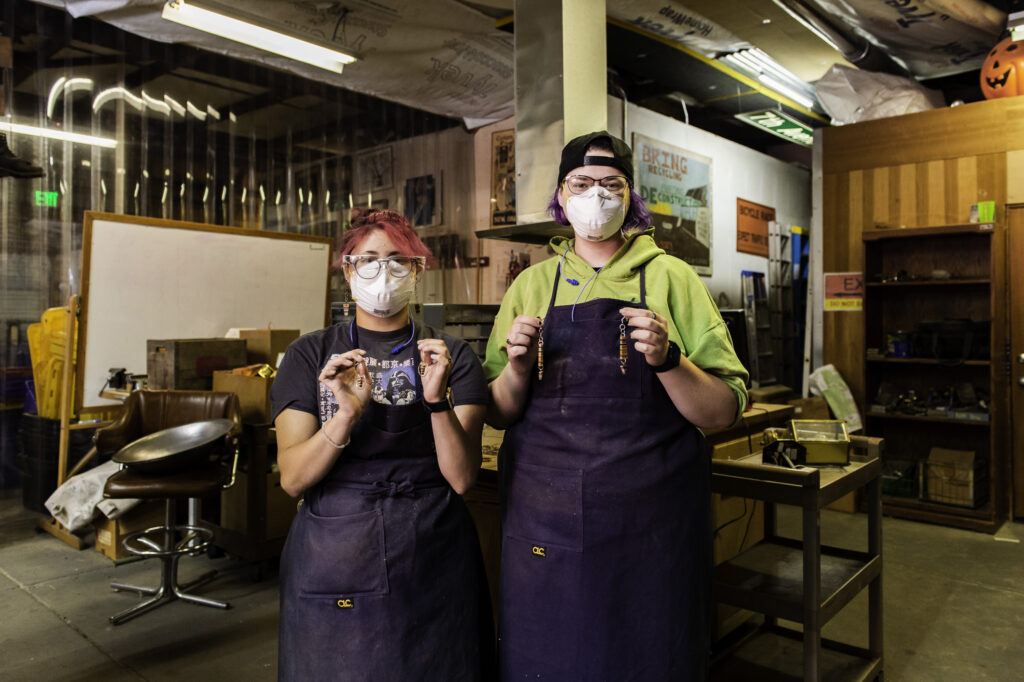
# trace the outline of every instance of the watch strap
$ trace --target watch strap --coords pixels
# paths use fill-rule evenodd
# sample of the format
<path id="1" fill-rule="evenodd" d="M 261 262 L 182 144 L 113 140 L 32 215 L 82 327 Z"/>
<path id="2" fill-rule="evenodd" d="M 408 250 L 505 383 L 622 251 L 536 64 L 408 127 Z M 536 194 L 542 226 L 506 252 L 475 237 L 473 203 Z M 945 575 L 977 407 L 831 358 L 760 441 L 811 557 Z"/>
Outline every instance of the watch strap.
<path id="1" fill-rule="evenodd" d="M 652 370 L 656 373 L 661 373 L 669 371 L 679 366 L 681 357 L 681 350 L 675 342 L 669 341 L 668 346 L 668 350 L 665 361 L 661 364 L 657 366 L 652 366 Z"/>
<path id="2" fill-rule="evenodd" d="M 422 401 L 426 410 L 431 413 L 439 413 L 448 411 L 454 408 L 451 387 L 448 387 L 445 398 L 440 401 L 432 402 L 425 399 Z"/>

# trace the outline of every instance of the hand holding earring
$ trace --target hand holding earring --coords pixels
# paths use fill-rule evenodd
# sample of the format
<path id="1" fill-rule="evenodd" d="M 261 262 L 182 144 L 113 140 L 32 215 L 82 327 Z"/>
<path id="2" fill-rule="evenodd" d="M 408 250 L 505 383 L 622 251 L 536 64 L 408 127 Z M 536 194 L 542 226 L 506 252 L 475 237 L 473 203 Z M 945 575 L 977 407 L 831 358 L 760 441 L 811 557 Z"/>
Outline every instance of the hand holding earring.
<path id="1" fill-rule="evenodd" d="M 514 319 L 505 340 L 505 348 L 508 358 L 510 368 L 518 374 L 524 375 L 534 370 L 534 367 L 542 362 L 541 339 L 542 322 L 541 318 L 521 314 Z"/>
<path id="2" fill-rule="evenodd" d="M 366 352 L 359 348 L 342 354 L 335 354 L 327 361 L 317 380 L 330 390 L 338 404 L 340 412 L 358 419 L 369 402 L 371 392 L 370 387 L 371 382 L 365 359 Z"/>
<path id="3" fill-rule="evenodd" d="M 669 340 L 666 320 L 652 310 L 637 308 L 622 308 L 619 312 L 623 317 L 624 325 L 620 326 L 620 344 L 623 339 L 625 325 L 632 328 L 628 335 L 634 342 L 635 349 L 644 355 L 648 365 L 657 367 L 665 363 L 669 348 Z"/>

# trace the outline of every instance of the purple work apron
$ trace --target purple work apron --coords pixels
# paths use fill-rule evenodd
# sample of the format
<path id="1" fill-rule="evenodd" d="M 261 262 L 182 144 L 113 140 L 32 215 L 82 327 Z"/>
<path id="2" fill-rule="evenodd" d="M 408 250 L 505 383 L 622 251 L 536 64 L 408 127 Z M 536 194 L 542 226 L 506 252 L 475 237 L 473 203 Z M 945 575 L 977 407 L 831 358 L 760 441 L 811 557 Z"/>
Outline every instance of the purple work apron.
<path id="1" fill-rule="evenodd" d="M 626 374 L 619 369 L 619 308 L 646 307 L 644 269 L 640 273 L 640 303 L 603 298 L 573 306 L 554 306 L 561 274 L 558 270 L 543 327 L 544 379 L 533 376 L 525 414 L 506 434 L 500 459 L 503 490 L 503 540 L 499 626 L 499 665 L 503 681 L 526 680 L 645 682 L 702 680 L 707 677 L 711 586 L 710 451 L 702 434 L 677 411 L 660 382 L 630 339 Z"/>
<path id="2" fill-rule="evenodd" d="M 308 491 L 290 530 L 281 559 L 281 625 L 279 647 L 279 680 L 347 680 L 391 682 L 410 680 L 483 681 L 494 678 L 494 647 L 492 614 L 477 535 L 467 507 L 445 480 L 438 466 L 429 414 L 420 403 L 404 406 L 388 406 L 371 401 L 334 468 L 319 484 Z"/>

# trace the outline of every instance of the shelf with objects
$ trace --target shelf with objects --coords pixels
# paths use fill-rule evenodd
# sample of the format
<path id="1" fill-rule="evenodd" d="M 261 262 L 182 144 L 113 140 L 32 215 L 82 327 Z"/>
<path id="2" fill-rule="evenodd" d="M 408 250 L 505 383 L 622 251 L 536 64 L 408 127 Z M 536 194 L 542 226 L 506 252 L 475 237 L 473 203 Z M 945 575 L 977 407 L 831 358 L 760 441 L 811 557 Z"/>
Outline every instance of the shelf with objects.
<path id="1" fill-rule="evenodd" d="M 863 234 L 865 287 L 864 310 L 865 357 L 864 378 L 865 434 L 885 438 L 888 447 L 883 472 L 883 507 L 885 514 L 993 533 L 1006 513 L 1005 464 L 1006 452 L 998 425 L 1004 417 L 1002 341 L 1004 334 L 1002 267 L 1004 233 L 993 223 L 972 224 L 868 231 Z"/>
<path id="2" fill-rule="evenodd" d="M 854 436 L 850 443 L 866 454 L 852 457 L 846 466 L 790 468 L 763 464 L 760 452 L 735 460 L 712 460 L 712 492 L 764 501 L 764 540 L 715 568 L 714 595 L 715 601 L 764 614 L 763 624 L 749 623 L 716 645 L 712 661 L 712 680 L 801 678 L 805 680 L 872 680 L 882 675 L 883 649 L 882 629 L 881 454 L 884 445 L 880 440 Z M 846 495 L 863 488 L 868 515 L 866 552 L 830 546 L 821 542 L 820 509 Z M 864 589 L 868 590 L 868 648 L 863 648 L 822 638 L 821 629 Z M 777 535 L 775 504 L 793 505 L 801 508 L 802 536 L 799 540 Z M 802 631 L 780 625 L 779 619 L 801 624 Z M 763 668 L 765 658 L 773 660 L 773 671 Z"/>

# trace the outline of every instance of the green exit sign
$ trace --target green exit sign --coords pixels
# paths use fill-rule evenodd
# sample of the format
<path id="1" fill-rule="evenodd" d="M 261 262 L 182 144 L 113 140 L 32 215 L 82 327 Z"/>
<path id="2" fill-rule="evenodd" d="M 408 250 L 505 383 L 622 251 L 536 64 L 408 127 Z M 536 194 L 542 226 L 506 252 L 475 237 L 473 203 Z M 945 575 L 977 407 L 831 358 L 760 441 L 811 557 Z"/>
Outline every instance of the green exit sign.
<path id="1" fill-rule="evenodd" d="M 57 191 L 35 191 L 35 205 L 41 207 L 58 207 L 59 194 Z"/>
<path id="2" fill-rule="evenodd" d="M 813 143 L 813 132 L 811 128 L 782 112 L 777 110 L 767 109 L 759 111 L 736 114 L 736 118 L 772 134 L 800 145 L 810 147 Z"/>

